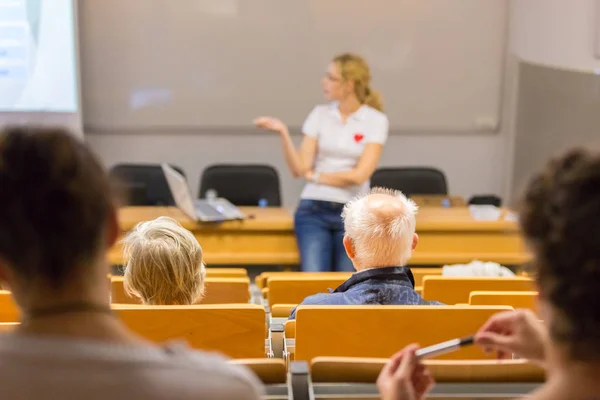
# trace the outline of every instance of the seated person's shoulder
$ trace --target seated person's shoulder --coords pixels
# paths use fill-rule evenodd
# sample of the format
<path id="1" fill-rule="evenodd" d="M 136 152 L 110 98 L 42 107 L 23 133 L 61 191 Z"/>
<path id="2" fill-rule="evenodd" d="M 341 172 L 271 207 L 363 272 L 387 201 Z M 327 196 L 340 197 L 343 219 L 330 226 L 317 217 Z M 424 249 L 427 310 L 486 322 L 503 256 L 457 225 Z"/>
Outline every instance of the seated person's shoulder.
<path id="1" fill-rule="evenodd" d="M 312 295 L 305 298 L 298 306 L 317 305 L 342 305 L 347 304 L 344 298 L 344 293 L 317 293 L 319 294 Z M 296 313 L 297 307 L 291 312 L 290 319 L 294 319 Z"/>
<path id="2" fill-rule="evenodd" d="M 177 366 L 181 374 L 180 378 L 186 379 L 184 385 L 191 389 L 189 393 L 196 392 L 210 399 L 212 394 L 224 399 L 260 399 L 263 393 L 263 387 L 259 380 L 252 372 L 241 366 L 230 364 L 225 357 L 219 354 L 193 350 L 183 346 L 169 346 L 166 351 L 172 355 L 171 363 Z M 183 383 L 180 379 L 179 384 Z"/>

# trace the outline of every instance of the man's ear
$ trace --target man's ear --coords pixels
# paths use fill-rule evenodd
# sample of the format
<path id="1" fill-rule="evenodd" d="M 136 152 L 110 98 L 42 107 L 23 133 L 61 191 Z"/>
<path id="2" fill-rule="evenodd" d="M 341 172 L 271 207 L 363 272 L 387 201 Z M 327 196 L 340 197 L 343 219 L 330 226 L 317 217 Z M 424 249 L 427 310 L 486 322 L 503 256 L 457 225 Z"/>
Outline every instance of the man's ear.
<path id="1" fill-rule="evenodd" d="M 352 241 L 348 236 L 344 236 L 343 240 L 343 244 L 347 254 L 352 261 L 355 257 L 355 249 Z"/>
<path id="2" fill-rule="evenodd" d="M 413 237 L 412 245 L 411 249 L 414 251 L 417 246 L 419 242 L 419 237 L 417 233 L 415 233 Z"/>

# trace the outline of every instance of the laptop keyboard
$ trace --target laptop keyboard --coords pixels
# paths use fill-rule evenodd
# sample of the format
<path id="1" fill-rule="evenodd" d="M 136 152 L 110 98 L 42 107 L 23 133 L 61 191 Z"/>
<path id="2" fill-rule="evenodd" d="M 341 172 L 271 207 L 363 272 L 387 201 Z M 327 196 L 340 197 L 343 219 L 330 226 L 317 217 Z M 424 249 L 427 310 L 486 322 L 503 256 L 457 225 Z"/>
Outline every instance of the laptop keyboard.
<path id="1" fill-rule="evenodd" d="M 204 202 L 197 202 L 195 203 L 196 213 L 209 218 L 221 218 L 224 216 L 217 209 L 210 205 Z"/>

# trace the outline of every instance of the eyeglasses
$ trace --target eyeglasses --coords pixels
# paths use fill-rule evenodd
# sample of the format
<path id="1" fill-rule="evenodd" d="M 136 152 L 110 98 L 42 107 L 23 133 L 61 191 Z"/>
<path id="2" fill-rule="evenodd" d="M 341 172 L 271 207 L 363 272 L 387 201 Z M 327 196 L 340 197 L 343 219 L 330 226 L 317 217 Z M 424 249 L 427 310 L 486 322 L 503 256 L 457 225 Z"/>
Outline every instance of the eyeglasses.
<path id="1" fill-rule="evenodd" d="M 328 80 L 332 82 L 341 82 L 342 80 L 342 78 L 334 76 L 329 73 L 325 73 L 325 75 L 324 77 Z"/>

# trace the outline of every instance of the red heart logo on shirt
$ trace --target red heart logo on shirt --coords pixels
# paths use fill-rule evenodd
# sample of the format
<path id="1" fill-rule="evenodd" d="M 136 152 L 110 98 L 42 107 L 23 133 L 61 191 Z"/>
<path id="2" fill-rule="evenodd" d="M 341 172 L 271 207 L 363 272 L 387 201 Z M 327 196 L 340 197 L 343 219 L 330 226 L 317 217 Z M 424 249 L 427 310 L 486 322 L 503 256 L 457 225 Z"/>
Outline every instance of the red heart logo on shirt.
<path id="1" fill-rule="evenodd" d="M 358 133 L 354 134 L 354 139 L 356 143 L 360 143 L 363 140 L 364 136 L 362 133 Z"/>

